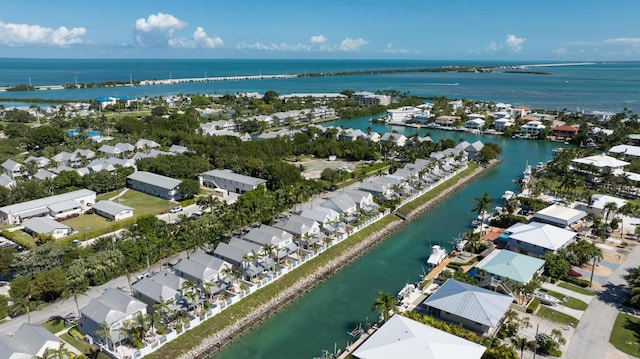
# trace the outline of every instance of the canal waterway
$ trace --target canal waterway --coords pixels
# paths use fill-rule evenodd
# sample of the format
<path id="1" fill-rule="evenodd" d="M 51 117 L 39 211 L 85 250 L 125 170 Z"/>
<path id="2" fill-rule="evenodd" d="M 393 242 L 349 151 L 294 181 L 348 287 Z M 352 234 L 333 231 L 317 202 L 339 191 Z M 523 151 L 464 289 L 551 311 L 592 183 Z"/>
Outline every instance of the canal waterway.
<path id="1" fill-rule="evenodd" d="M 473 198 L 481 196 L 485 191 L 498 203 L 503 192 L 508 189 L 515 190 L 514 179 L 521 175 L 527 163 L 535 165 L 540 161 L 551 160 L 552 149 L 561 145 L 549 141 L 517 140 L 496 136 L 427 129 L 420 129 L 369 123 L 368 118 L 338 121 L 322 124 L 364 129 L 368 126 L 380 133 L 394 131 L 407 135 L 418 132 L 422 136 L 429 134 L 434 141 L 444 138 L 451 138 L 457 142 L 461 139 L 471 142 L 478 140 L 497 143 L 503 148 L 502 162 L 422 216 L 415 220 L 355 261 L 295 301 L 290 305 L 226 347 L 212 358 L 312 358 L 321 355 L 323 350 L 333 352 L 335 348 L 342 348 L 355 339 L 347 334 L 359 324 L 365 325 L 376 320 L 377 312 L 371 311 L 371 306 L 379 291 L 383 291 L 395 294 L 408 282 L 415 282 L 423 272 L 432 244 L 441 244 L 451 250 L 453 240 L 461 233 L 471 229 L 470 223 L 476 215 L 471 210 L 474 204 Z"/>

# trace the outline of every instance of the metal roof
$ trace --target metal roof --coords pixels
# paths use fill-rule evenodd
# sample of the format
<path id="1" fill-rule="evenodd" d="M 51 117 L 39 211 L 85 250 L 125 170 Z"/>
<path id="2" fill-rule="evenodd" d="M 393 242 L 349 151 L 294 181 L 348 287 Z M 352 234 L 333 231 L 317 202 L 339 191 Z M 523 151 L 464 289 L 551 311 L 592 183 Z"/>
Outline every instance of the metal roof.
<path id="1" fill-rule="evenodd" d="M 23 224 L 25 228 L 32 232 L 39 234 L 46 234 L 51 232 L 57 229 L 65 229 L 70 230 L 70 227 L 63 224 L 52 219 L 48 217 L 38 217 L 25 220 Z"/>
<path id="2" fill-rule="evenodd" d="M 249 185 L 254 186 L 258 186 L 258 185 L 266 183 L 267 181 L 263 179 L 243 175 L 235 173 L 228 169 L 221 170 L 217 169 L 216 170 L 206 171 L 203 175 L 207 176 L 216 177 L 227 180 Z"/>
<path id="3" fill-rule="evenodd" d="M 141 171 L 137 171 L 127 177 L 129 179 L 165 189 L 172 190 L 182 183 L 182 181 L 168 177 L 149 172 Z"/>
<path id="4" fill-rule="evenodd" d="M 88 196 L 95 196 L 96 192 L 86 189 L 79 190 L 62 194 L 43 198 L 11 205 L 0 208 L 0 211 L 5 213 L 20 214 L 21 212 L 36 209 L 42 207 L 47 207 L 53 204 L 70 200 L 74 200 Z"/>
<path id="5" fill-rule="evenodd" d="M 129 210 L 133 210 L 133 208 L 121 204 L 110 200 L 104 200 L 96 202 L 93 206 L 93 209 L 102 212 L 115 216 L 116 215 L 123 211 Z"/>
<path id="6" fill-rule="evenodd" d="M 478 263 L 475 268 L 481 269 L 488 273 L 509 279 L 521 283 L 527 283 L 533 276 L 537 272 L 544 266 L 545 262 L 544 260 L 507 250 L 503 250 L 495 249 Z"/>
<path id="7" fill-rule="evenodd" d="M 475 286 L 452 279 L 448 279 L 441 287 L 424 301 L 423 304 L 430 307 L 436 308 L 462 318 L 490 327 L 496 327 L 500 322 L 513 300 L 512 297 Z"/>
<path id="8" fill-rule="evenodd" d="M 505 232 L 509 233 L 509 237 L 517 240 L 554 251 L 563 247 L 577 235 L 575 232 L 570 231 L 547 224 L 535 222 L 532 222 L 528 224 L 518 223 L 506 229 Z"/>
<path id="9" fill-rule="evenodd" d="M 426 325 L 400 315 L 394 315 L 369 337 L 353 353 L 354 357 L 362 359 L 385 359 L 392 358 L 415 359 L 448 359 L 453 358 L 480 359 L 487 348 L 483 346 Z"/>

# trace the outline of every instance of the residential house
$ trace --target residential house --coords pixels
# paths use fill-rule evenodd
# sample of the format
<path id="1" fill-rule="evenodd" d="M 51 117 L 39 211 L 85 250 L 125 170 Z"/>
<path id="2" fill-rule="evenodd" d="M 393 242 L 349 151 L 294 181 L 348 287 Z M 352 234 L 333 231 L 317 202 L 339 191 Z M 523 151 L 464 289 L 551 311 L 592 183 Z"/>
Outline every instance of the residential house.
<path id="1" fill-rule="evenodd" d="M 80 309 L 80 319 L 77 326 L 78 330 L 92 339 L 91 343 L 99 343 L 108 347 L 111 351 L 115 351 L 116 346 L 126 339 L 126 335 L 122 329 L 125 325 L 127 321 L 132 320 L 141 314 L 143 316 L 147 314 L 146 304 L 139 300 L 130 296 L 115 288 L 107 288 L 103 294 L 96 298 L 92 298 L 88 304 Z M 109 330 L 109 335 L 100 334 L 105 323 Z"/>
<path id="2" fill-rule="evenodd" d="M 262 246 L 272 245 L 277 247 L 277 255 L 280 259 L 297 250 L 297 245 L 294 243 L 292 234 L 284 230 L 263 224 L 259 227 L 250 229 L 248 233 L 243 236 L 244 239 Z"/>
<path id="3" fill-rule="evenodd" d="M 0 335 L 0 359 L 29 359 L 39 357 L 43 357 L 47 349 L 54 350 L 58 350 L 62 341 L 43 326 L 33 324 L 23 323 L 13 335 Z"/>
<path id="4" fill-rule="evenodd" d="M 493 124 L 494 130 L 500 132 L 504 132 L 506 128 L 513 125 L 514 124 L 514 120 L 510 118 L 500 118 L 495 120 Z"/>
<path id="5" fill-rule="evenodd" d="M 467 155 L 467 159 L 474 161 L 482 161 L 482 157 L 479 152 L 484 148 L 484 144 L 479 140 L 470 144 L 465 141 L 457 146 L 456 145 L 456 149 L 460 149 L 464 151 Z"/>
<path id="6" fill-rule="evenodd" d="M 380 139 L 380 142 L 387 142 L 392 144 L 398 147 L 403 147 L 405 146 L 407 141 L 407 137 L 401 134 L 397 133 L 395 133 L 387 132 L 382 135 Z"/>
<path id="7" fill-rule="evenodd" d="M 109 157 L 114 157 L 121 156 L 124 152 L 119 148 L 115 146 L 107 145 L 102 145 L 98 150 L 98 152 L 100 152 L 104 154 Z"/>
<path id="8" fill-rule="evenodd" d="M 480 359 L 485 351 L 486 347 L 421 323 L 400 315 L 394 315 L 363 341 L 351 355 L 356 359 L 384 359 L 391 358 L 414 359 L 449 359 L 453 357 L 469 359 Z"/>
<path id="9" fill-rule="evenodd" d="M 348 187 L 343 190 L 343 193 L 347 194 L 356 204 L 359 209 L 370 210 L 377 208 L 377 204 L 373 201 L 373 196 L 370 192 L 353 189 Z"/>
<path id="10" fill-rule="evenodd" d="M 435 118 L 435 123 L 443 127 L 453 128 L 455 125 L 456 121 L 462 120 L 461 119 L 461 117 L 457 116 L 452 116 L 442 115 Z"/>
<path id="11" fill-rule="evenodd" d="M 422 110 L 416 107 L 408 106 L 404 106 L 399 108 L 393 109 L 388 109 L 387 112 L 387 119 L 386 117 L 387 122 L 406 123 L 407 120 L 411 120 L 414 116 L 422 113 Z"/>
<path id="12" fill-rule="evenodd" d="M 30 156 L 23 162 L 26 163 L 33 163 L 38 168 L 42 168 L 48 166 L 50 163 L 52 161 L 45 157 L 41 156 L 35 157 L 37 156 Z"/>
<path id="13" fill-rule="evenodd" d="M 342 193 L 332 198 L 327 199 L 326 201 L 321 204 L 321 206 L 331 209 L 339 213 L 344 216 L 351 214 L 357 210 L 357 204 L 346 194 Z"/>
<path id="14" fill-rule="evenodd" d="M 284 230 L 298 238 L 303 238 L 312 237 L 320 232 L 320 225 L 317 221 L 304 217 L 295 214 L 284 220 L 273 223 L 273 227 Z"/>
<path id="15" fill-rule="evenodd" d="M 220 273 L 215 269 L 190 258 L 182 258 L 174 267 L 176 274 L 188 280 L 197 282 L 200 289 L 204 291 L 205 287 L 209 287 L 209 293 L 212 295 L 220 291 L 220 288 L 216 285 L 220 277 Z M 222 262 L 221 258 L 214 258 L 218 261 Z"/>
<path id="16" fill-rule="evenodd" d="M 172 304 L 168 305 L 174 310 L 182 309 L 188 307 L 182 296 L 182 290 L 181 285 L 184 279 L 177 276 L 172 272 L 166 271 L 162 271 L 153 274 L 151 277 L 145 277 L 139 280 L 132 285 L 133 297 L 141 301 L 147 305 L 147 312 L 155 312 L 157 303 L 158 304 L 170 302 Z M 177 288 L 170 286 L 156 280 L 157 277 L 170 276 L 169 275 L 177 277 L 182 281 Z"/>
<path id="17" fill-rule="evenodd" d="M 537 256 L 541 256 L 548 252 L 556 253 L 560 248 L 565 248 L 571 243 L 575 242 L 577 233 L 548 224 L 536 222 L 532 222 L 527 224 L 519 223 L 513 225 L 505 230 L 506 236 L 508 236 L 506 248 L 510 250 L 529 253 Z"/>
<path id="18" fill-rule="evenodd" d="M 554 204 L 536 212 L 533 217 L 533 221 L 550 224 L 562 228 L 572 227 L 580 220 L 585 217 L 586 217 L 587 213 L 581 210 L 566 207 L 560 205 Z"/>
<path id="19" fill-rule="evenodd" d="M 543 125 L 541 121 L 530 121 L 520 127 L 520 132 L 524 134 L 537 136 L 538 135 L 547 127 Z"/>
<path id="20" fill-rule="evenodd" d="M 1 175 L 0 176 L 0 186 L 4 187 L 9 189 L 15 186 L 16 183 L 15 180 L 4 174 L 3 174 Z"/>
<path id="21" fill-rule="evenodd" d="M 27 233 L 34 236 L 45 235 L 50 235 L 52 238 L 57 239 L 64 237 L 72 233 L 72 228 L 52 219 L 48 217 L 37 217 L 28 219 L 23 222 L 24 230 Z"/>
<path id="22" fill-rule="evenodd" d="M 2 167 L 4 171 L 7 176 L 14 180 L 19 177 L 25 176 L 25 172 L 23 168 L 22 164 L 19 163 L 11 159 L 7 159 L 6 161 L 2 163 Z"/>
<path id="23" fill-rule="evenodd" d="M 266 185 L 266 180 L 234 173 L 232 170 L 226 169 L 221 170 L 217 169 L 203 173 L 202 180 L 202 184 L 208 187 L 212 187 L 221 189 L 241 194 L 251 190 L 257 189 L 261 185 Z"/>
<path id="24" fill-rule="evenodd" d="M 572 169 L 576 169 L 583 165 L 594 166 L 601 173 L 609 172 L 615 174 L 622 174 L 624 167 L 630 164 L 629 162 L 622 161 L 604 154 L 599 154 L 601 155 L 596 155 L 572 160 Z"/>
<path id="25" fill-rule="evenodd" d="M 607 195 L 601 194 L 592 194 L 590 203 L 578 203 L 578 207 L 586 212 L 594 214 L 603 218 L 606 216 L 613 214 L 614 213 L 607 213 L 607 209 L 605 209 L 608 203 L 614 203 L 617 210 L 628 202 L 623 199 Z"/>
<path id="26" fill-rule="evenodd" d="M 579 128 L 577 127 L 566 125 L 561 125 L 559 126 L 555 126 L 552 130 L 552 136 L 554 136 L 558 138 L 570 139 L 574 137 L 578 132 Z"/>
<path id="27" fill-rule="evenodd" d="M 387 95 L 380 95 L 365 91 L 359 91 L 361 92 L 356 92 L 351 96 L 355 101 L 361 104 L 370 105 L 381 105 L 386 106 L 391 103 L 391 97 Z"/>
<path id="28" fill-rule="evenodd" d="M 106 218 L 110 220 L 116 221 L 132 217 L 134 209 L 125 205 L 109 200 L 103 200 L 97 202 L 93 205 L 93 209 L 96 214 Z"/>
<path id="29" fill-rule="evenodd" d="M 463 126 L 467 129 L 469 130 L 480 131 L 484 126 L 486 122 L 485 120 L 478 118 L 476 119 L 471 119 L 465 122 L 464 122 Z"/>
<path id="30" fill-rule="evenodd" d="M 133 153 L 136 149 L 137 148 L 133 145 L 132 144 L 119 142 L 115 144 L 115 147 L 119 149 L 124 154 L 129 153 Z"/>
<path id="31" fill-rule="evenodd" d="M 181 154 L 185 153 L 189 151 L 187 147 L 173 144 L 169 149 L 169 152 L 176 154 Z"/>
<path id="32" fill-rule="evenodd" d="M 323 225 L 339 220 L 340 214 L 332 209 L 325 207 L 320 206 L 310 209 L 304 209 L 299 216 L 311 219 L 318 222 Z"/>
<path id="33" fill-rule="evenodd" d="M 539 258 L 529 256 L 508 250 L 495 249 L 486 256 L 471 269 L 470 274 L 478 279 L 480 287 L 484 287 L 488 286 L 492 289 L 504 289 L 509 295 L 516 284 L 522 285 L 527 283 L 537 276 L 542 274 L 544 270 L 545 261 Z"/>
<path id="34" fill-rule="evenodd" d="M 161 147 L 159 146 L 161 145 L 154 141 L 150 140 L 143 139 L 139 139 L 134 145 L 137 149 L 141 149 L 144 150 L 156 148 Z"/>
<path id="35" fill-rule="evenodd" d="M 170 200 L 180 200 L 182 196 L 179 191 L 178 188 L 182 181 L 168 177 L 144 171 L 137 171 L 127 177 L 127 187 L 150 195 Z"/>
<path id="36" fill-rule="evenodd" d="M 37 172 L 31 177 L 36 180 L 41 180 L 52 179 L 58 176 L 54 173 L 42 168 L 39 168 Z"/>
<path id="37" fill-rule="evenodd" d="M 501 325 L 505 314 L 513 301 L 512 297 L 449 278 L 445 283 L 420 304 L 420 309 L 438 319 L 455 324 L 460 324 L 466 329 L 470 330 L 482 335 L 492 336 Z"/>
<path id="38" fill-rule="evenodd" d="M 19 224 L 24 220 L 29 218 L 50 215 L 61 218 L 86 210 L 94 204 L 96 199 L 96 192 L 84 189 L 57 195 L 38 199 L 2 207 L 0 207 L 0 222 L 8 224 Z M 66 208 L 70 212 L 63 212 Z"/>

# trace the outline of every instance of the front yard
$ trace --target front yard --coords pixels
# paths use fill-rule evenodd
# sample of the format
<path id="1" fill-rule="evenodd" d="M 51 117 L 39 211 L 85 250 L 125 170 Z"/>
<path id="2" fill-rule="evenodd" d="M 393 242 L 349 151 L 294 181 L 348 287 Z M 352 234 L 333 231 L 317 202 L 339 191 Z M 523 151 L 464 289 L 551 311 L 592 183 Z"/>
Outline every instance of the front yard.
<path id="1" fill-rule="evenodd" d="M 610 337 L 610 343 L 614 345 L 619 350 L 623 352 L 636 357 L 640 357 L 640 318 L 635 317 L 624 313 L 619 313 L 614 324 Z"/>

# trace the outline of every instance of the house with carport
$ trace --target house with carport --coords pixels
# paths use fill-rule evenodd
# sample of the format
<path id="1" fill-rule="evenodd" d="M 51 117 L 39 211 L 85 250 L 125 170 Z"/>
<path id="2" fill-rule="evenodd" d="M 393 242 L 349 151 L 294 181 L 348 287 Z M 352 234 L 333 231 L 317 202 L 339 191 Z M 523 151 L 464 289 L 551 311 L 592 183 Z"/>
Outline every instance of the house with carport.
<path id="1" fill-rule="evenodd" d="M 96 202 L 96 192 L 86 189 L 82 189 L 66 193 L 38 199 L 6 206 L 0 208 L 0 222 L 8 224 L 20 224 L 25 219 L 50 215 L 57 218 L 64 218 L 81 213 L 89 209 Z"/>

